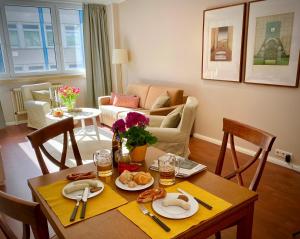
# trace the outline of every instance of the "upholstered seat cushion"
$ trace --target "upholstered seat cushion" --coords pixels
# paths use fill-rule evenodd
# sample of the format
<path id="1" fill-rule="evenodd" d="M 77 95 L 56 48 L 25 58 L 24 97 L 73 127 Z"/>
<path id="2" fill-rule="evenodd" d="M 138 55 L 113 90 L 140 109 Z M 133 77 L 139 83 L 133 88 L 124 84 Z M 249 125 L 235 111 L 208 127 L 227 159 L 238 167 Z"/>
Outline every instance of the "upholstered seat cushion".
<path id="1" fill-rule="evenodd" d="M 181 119 L 181 114 L 183 109 L 183 105 L 179 105 L 181 106 L 176 107 L 176 109 L 175 109 L 166 116 L 165 117 L 162 122 L 160 126 L 162 128 L 177 128 L 178 125 Z"/>

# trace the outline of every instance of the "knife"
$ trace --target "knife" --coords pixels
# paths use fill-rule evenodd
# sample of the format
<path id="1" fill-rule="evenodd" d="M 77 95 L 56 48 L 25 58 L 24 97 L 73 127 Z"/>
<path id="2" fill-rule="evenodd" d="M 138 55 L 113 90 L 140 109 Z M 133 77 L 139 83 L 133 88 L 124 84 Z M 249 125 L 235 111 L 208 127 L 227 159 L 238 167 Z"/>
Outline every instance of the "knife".
<path id="1" fill-rule="evenodd" d="M 89 187 L 85 187 L 82 198 L 83 204 L 80 217 L 81 219 L 85 218 L 85 213 L 86 209 L 87 201 L 89 194 Z"/>
<path id="2" fill-rule="evenodd" d="M 76 201 L 76 203 L 70 218 L 70 222 L 73 222 L 75 219 L 79 205 L 81 200 L 82 196 L 77 196 Z"/>
<path id="3" fill-rule="evenodd" d="M 177 188 L 178 191 L 187 196 L 192 197 L 200 204 L 206 208 L 210 210 L 212 210 L 213 207 L 210 205 L 204 202 L 198 198 L 195 197 L 183 190 L 179 188 Z"/>

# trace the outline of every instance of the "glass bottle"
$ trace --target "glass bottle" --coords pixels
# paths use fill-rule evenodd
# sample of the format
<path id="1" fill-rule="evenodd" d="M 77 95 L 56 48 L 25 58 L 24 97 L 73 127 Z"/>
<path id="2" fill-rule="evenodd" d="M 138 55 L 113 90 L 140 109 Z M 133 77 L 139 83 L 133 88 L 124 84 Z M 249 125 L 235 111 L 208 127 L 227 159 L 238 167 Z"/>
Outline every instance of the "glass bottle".
<path id="1" fill-rule="evenodd" d="M 112 155 L 113 167 L 117 168 L 118 166 L 118 156 L 117 154 L 120 149 L 121 151 L 122 146 L 121 137 L 118 130 L 116 130 L 113 135 L 112 142 Z"/>

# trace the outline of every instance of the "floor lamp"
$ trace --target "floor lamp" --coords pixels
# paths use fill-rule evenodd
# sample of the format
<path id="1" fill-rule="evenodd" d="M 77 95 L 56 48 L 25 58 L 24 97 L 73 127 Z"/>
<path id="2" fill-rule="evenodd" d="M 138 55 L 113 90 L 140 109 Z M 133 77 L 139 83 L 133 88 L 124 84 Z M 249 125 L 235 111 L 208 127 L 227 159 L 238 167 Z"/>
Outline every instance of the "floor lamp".
<path id="1" fill-rule="evenodd" d="M 122 66 L 122 64 L 126 64 L 128 61 L 128 53 L 127 49 L 113 49 L 112 58 L 112 64 L 120 64 Z M 121 77 L 120 77 L 121 79 L 122 93 L 124 93 L 123 90 L 123 85 L 122 72 L 122 67 L 121 69 L 120 73 Z M 125 80 L 125 86 L 127 82 Z"/>

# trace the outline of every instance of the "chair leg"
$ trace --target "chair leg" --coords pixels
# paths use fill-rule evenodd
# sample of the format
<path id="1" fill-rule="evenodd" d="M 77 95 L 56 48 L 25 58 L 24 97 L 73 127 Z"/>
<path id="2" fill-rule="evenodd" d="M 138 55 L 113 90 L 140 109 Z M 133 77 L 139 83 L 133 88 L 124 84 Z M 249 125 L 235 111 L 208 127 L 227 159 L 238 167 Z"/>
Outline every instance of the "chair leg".
<path id="1" fill-rule="evenodd" d="M 221 232 L 219 231 L 215 233 L 215 238 L 217 239 L 221 239 Z"/>

